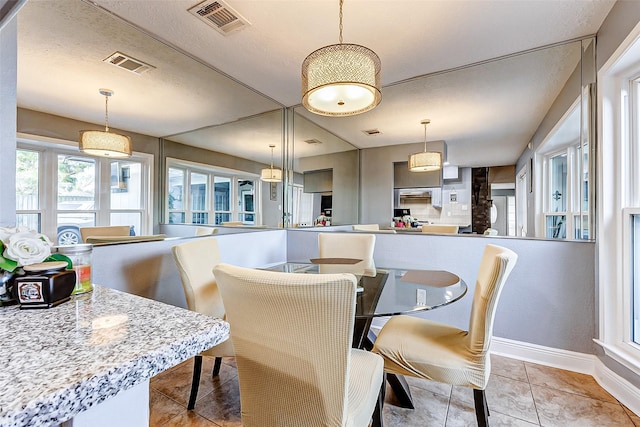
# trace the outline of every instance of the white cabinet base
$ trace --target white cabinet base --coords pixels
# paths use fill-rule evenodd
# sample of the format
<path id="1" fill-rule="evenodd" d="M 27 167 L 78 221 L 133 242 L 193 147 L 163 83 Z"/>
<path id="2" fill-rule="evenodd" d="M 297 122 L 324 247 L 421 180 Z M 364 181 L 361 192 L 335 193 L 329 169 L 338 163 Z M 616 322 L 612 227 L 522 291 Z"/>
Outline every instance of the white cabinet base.
<path id="1" fill-rule="evenodd" d="M 85 411 L 80 413 L 70 420 L 62 423 L 59 427 L 148 427 L 149 423 L 149 380 L 145 380 L 139 384 L 106 400 L 100 404 Z"/>

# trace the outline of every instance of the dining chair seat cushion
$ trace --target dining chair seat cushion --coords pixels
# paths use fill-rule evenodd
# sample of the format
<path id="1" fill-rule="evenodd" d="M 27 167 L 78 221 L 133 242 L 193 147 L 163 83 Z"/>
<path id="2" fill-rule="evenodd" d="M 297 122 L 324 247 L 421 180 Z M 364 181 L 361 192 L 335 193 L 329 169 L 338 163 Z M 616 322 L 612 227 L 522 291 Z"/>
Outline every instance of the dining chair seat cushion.
<path id="1" fill-rule="evenodd" d="M 375 352 L 383 356 L 386 372 L 426 379 L 449 384 L 484 389 L 488 380 L 490 370 L 487 366 L 489 362 L 484 353 L 473 353 L 468 346 L 468 332 L 445 324 L 406 315 L 393 317 L 385 324 L 375 342 Z"/>
<path id="2" fill-rule="evenodd" d="M 378 397 L 383 378 L 383 361 L 381 357 L 368 351 L 356 349 L 352 349 L 349 381 L 348 388 L 348 403 L 347 407 L 348 411 L 345 426 L 349 427 L 362 426 L 368 425 Z"/>

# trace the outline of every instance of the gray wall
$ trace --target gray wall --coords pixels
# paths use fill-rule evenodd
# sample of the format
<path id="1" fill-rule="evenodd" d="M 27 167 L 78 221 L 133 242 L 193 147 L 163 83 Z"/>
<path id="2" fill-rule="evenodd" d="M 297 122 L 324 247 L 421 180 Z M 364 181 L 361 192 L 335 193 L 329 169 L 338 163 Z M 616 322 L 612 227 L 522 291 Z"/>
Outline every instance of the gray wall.
<path id="1" fill-rule="evenodd" d="M 0 226 L 14 226 L 16 219 L 16 200 L 15 196 L 16 164 L 16 95 L 17 73 L 17 17 L 12 19 L 6 18 L 0 30 L 0 94 L 0 152 L 0 201 Z M 0 13 L 9 13 L 5 8 L 0 8 Z M 0 6 L 7 6 L 5 1 Z M 4 17 L 0 15 L 0 19 Z"/>
<path id="2" fill-rule="evenodd" d="M 195 239 L 215 238 L 218 242 L 222 262 L 247 267 L 258 267 L 285 262 L 286 230 L 270 230 L 251 233 L 229 234 L 211 237 L 200 237 L 169 239 L 162 241 L 101 245 L 94 247 L 92 257 L 92 281 L 97 284 L 185 308 L 186 302 L 178 271 L 171 250 L 172 246 Z"/>
<path id="3" fill-rule="evenodd" d="M 476 277 L 482 253 L 487 243 L 500 245 L 514 250 L 519 256 L 517 263 L 503 291 L 496 315 L 494 336 L 555 348 L 591 354 L 596 351 L 593 339 L 595 332 L 594 291 L 595 281 L 594 255 L 596 245 L 592 242 L 573 242 L 465 235 L 445 236 L 415 234 L 376 234 L 376 244 L 374 256 L 376 266 L 410 269 L 445 269 L 459 276 L 469 285 L 469 291 L 463 299 L 449 306 L 421 313 L 422 317 L 464 328 L 468 325 Z M 317 256 L 317 234 L 321 231 L 291 230 L 287 234 L 287 260 L 307 261 Z"/>

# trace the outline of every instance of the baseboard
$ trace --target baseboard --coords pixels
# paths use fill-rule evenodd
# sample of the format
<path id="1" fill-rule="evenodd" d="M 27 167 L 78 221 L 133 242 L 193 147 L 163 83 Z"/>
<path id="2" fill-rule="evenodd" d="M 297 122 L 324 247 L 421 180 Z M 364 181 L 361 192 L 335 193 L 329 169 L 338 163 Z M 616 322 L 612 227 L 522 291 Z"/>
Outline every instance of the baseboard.
<path id="1" fill-rule="evenodd" d="M 636 414 L 640 414 L 640 389 L 608 368 L 601 360 L 594 355 L 553 348 L 501 338 L 493 336 L 490 351 L 493 354 L 571 371 L 590 375 L 607 391 Z"/>
<path id="2" fill-rule="evenodd" d="M 503 338 L 493 337 L 490 350 L 494 354 L 557 368 L 594 376 L 595 370 L 595 364 L 599 361 L 596 356 L 577 352 L 542 346 L 530 343 L 511 340 Z"/>

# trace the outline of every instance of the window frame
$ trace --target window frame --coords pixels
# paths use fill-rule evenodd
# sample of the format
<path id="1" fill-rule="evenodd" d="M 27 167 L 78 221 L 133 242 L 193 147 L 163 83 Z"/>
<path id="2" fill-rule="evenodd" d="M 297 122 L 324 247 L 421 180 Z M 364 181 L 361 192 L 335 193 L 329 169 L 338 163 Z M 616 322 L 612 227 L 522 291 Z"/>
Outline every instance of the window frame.
<path id="1" fill-rule="evenodd" d="M 134 209 L 111 209 L 110 204 L 111 187 L 110 174 L 111 162 L 119 159 L 90 156 L 80 152 L 75 142 L 26 134 L 18 134 L 16 144 L 16 150 L 27 150 L 39 152 L 40 157 L 39 161 L 38 180 L 39 190 L 37 210 L 16 210 L 16 215 L 23 214 L 40 213 L 40 232 L 50 237 L 52 241 L 57 242 L 58 215 L 61 211 L 57 205 L 57 177 L 58 171 L 57 164 L 59 155 L 66 155 L 82 157 L 89 157 L 95 160 L 95 209 L 79 211 L 95 213 L 95 225 L 110 225 L 111 213 L 139 213 L 141 220 L 141 230 L 135 230 L 139 234 L 151 234 L 153 227 L 153 217 L 152 212 L 154 188 L 152 179 L 153 173 L 153 155 L 145 153 L 134 152 L 131 157 L 125 160 L 141 163 L 141 183 L 142 187 L 140 208 Z"/>
<path id="2" fill-rule="evenodd" d="M 634 185 L 640 178 L 640 158 L 638 154 L 640 147 L 640 86 L 633 89 L 632 85 L 640 76 L 640 24 L 638 24 L 607 62 L 601 68 L 598 74 L 598 108 L 600 112 L 598 125 L 597 168 L 598 181 L 597 194 L 598 220 L 596 244 L 599 306 L 599 325 L 597 342 L 604 350 L 606 355 L 640 376 L 640 346 L 632 342 L 631 330 L 632 312 L 632 259 L 631 222 L 633 215 L 640 214 L 640 186 Z"/>
<path id="3" fill-rule="evenodd" d="M 220 225 L 215 223 L 217 213 L 230 215 L 229 221 L 239 221 L 240 215 L 249 213 L 254 215 L 254 223 L 246 225 L 256 226 L 262 224 L 262 204 L 261 183 L 259 175 L 248 172 L 194 162 L 181 159 L 167 157 L 165 166 L 166 178 L 164 183 L 165 193 L 164 213 L 165 223 L 169 224 L 169 219 L 172 213 L 183 212 L 185 221 L 179 224 L 197 224 L 193 222 L 191 201 L 190 182 L 191 173 L 194 172 L 207 175 L 207 181 L 209 185 L 206 203 L 208 221 L 207 225 Z M 169 175 L 169 168 L 184 170 L 184 192 L 183 209 L 174 209 L 170 210 L 167 201 L 170 188 Z M 229 210 L 215 210 L 215 177 L 230 178 Z M 248 212 L 242 211 L 239 205 L 239 182 L 248 180 L 254 182 L 254 212 Z"/>

